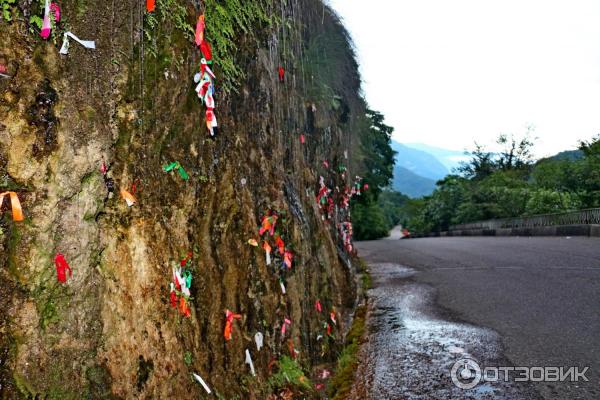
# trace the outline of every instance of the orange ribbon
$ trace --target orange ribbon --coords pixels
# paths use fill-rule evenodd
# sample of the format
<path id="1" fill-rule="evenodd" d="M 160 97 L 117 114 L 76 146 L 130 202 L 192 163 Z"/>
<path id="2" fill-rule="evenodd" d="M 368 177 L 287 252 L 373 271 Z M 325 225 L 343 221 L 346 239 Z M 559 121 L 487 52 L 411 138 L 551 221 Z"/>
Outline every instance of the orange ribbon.
<path id="1" fill-rule="evenodd" d="M 224 333 L 225 340 L 229 341 L 231 338 L 233 326 L 232 324 L 234 319 L 241 319 L 241 315 L 240 314 L 236 314 L 227 309 L 225 312 L 226 316 L 226 322 L 225 326 Z"/>
<path id="2" fill-rule="evenodd" d="M 8 191 L 0 194 L 0 207 L 2 206 L 5 196 L 9 194 L 11 204 L 13 219 L 15 221 L 23 221 L 24 219 L 22 208 L 16 192 L 10 192 Z"/>
<path id="3" fill-rule="evenodd" d="M 121 195 L 126 202 L 128 206 L 129 207 L 133 206 L 137 201 L 135 197 L 125 189 L 121 189 Z"/>

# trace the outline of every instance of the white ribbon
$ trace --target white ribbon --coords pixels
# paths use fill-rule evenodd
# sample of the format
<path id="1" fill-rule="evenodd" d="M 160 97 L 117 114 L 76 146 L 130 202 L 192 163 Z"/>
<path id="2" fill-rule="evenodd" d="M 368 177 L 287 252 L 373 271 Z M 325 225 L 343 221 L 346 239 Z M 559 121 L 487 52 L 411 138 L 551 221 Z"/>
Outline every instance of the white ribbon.
<path id="1" fill-rule="evenodd" d="M 286 289 L 282 281 L 280 281 L 280 284 L 282 292 L 285 296 L 286 293 Z"/>
<path id="2" fill-rule="evenodd" d="M 63 42 L 61 48 L 59 52 L 61 54 L 68 54 L 69 48 L 69 37 L 76 41 L 84 47 L 90 49 L 95 49 L 95 41 L 82 40 L 80 39 L 75 35 L 69 31 L 64 34 L 63 38 Z"/>
<path id="3" fill-rule="evenodd" d="M 262 333 L 261 332 L 257 332 L 254 337 L 257 348 L 257 351 L 261 351 L 260 350 L 263 346 L 263 340 L 264 338 Z"/>
<path id="4" fill-rule="evenodd" d="M 253 376 L 257 376 L 256 375 L 252 359 L 250 353 L 248 349 L 246 349 L 245 352 L 246 357 L 244 362 L 250 366 L 251 373 Z"/>
<path id="5" fill-rule="evenodd" d="M 193 377 L 202 385 L 208 394 L 212 393 L 210 389 L 204 380 L 197 374 L 196 373 L 192 373 Z"/>

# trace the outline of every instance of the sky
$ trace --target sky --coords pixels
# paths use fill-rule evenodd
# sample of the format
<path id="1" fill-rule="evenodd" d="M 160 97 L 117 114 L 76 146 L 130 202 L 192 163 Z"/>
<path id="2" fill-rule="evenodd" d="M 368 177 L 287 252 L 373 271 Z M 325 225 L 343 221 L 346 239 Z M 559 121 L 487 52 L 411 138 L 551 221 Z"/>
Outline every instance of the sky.
<path id="1" fill-rule="evenodd" d="M 472 149 L 474 140 L 494 150 L 495 140 L 500 133 L 522 136 L 532 125 L 536 156 L 541 157 L 576 148 L 578 140 L 588 140 L 600 133 L 600 0 L 326 0 L 340 15 L 355 42 L 363 80 L 363 90 L 370 107 L 385 114 L 387 124 L 395 128 L 393 138 L 404 143 L 418 142 L 455 150 Z"/>

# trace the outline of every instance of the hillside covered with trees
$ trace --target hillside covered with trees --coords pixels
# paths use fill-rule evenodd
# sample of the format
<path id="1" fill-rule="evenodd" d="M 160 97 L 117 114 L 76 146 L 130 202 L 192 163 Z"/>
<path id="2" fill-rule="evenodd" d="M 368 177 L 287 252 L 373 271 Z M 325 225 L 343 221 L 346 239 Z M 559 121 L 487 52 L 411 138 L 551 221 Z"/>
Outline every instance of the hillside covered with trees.
<path id="1" fill-rule="evenodd" d="M 414 232 L 447 231 L 451 225 L 489 219 L 562 212 L 596 207 L 600 207 L 600 136 L 588 142 L 580 142 L 580 151 L 565 153 L 555 157 L 534 161 L 532 157 L 533 142 L 526 136 L 520 139 L 510 136 L 499 136 L 498 143 L 504 148 L 500 153 L 493 153 L 478 145 L 471 153 L 471 160 L 464 163 L 457 172 L 437 182 L 436 189 L 431 196 L 407 201 L 402 208 L 402 221 Z"/>

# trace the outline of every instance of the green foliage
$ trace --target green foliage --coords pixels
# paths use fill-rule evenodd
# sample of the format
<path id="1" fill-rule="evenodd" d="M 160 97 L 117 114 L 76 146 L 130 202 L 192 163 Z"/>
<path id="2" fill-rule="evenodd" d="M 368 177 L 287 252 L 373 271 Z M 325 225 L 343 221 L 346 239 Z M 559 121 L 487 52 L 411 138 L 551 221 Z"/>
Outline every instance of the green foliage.
<path id="1" fill-rule="evenodd" d="M 186 351 L 183 356 L 184 363 L 188 366 L 191 366 L 193 362 L 193 356 L 191 352 L 187 351 Z"/>
<path id="2" fill-rule="evenodd" d="M 409 201 L 405 207 L 405 213 L 409 215 L 408 226 L 413 232 L 422 233 L 447 230 L 450 225 L 489 219 L 517 217 L 527 215 L 564 212 L 585 208 L 600 207 L 600 136 L 580 146 L 583 158 L 577 156 L 559 157 L 541 160 L 535 165 L 531 165 L 530 158 L 532 144 L 527 138 L 520 141 L 503 139 L 500 143 L 508 143 L 506 148 L 497 158 L 478 145 L 472 153 L 473 158 L 460 169 L 464 176 L 450 176 L 437 183 L 437 187 L 433 194 L 419 202 Z"/>
<path id="3" fill-rule="evenodd" d="M 13 17 L 14 8 L 16 1 L 17 0 L 0 0 L 0 9 L 2 12 L 2 17 L 5 21 L 9 22 L 12 21 Z"/>
<path id="4" fill-rule="evenodd" d="M 245 39 L 260 40 L 257 34 L 263 27 L 275 25 L 278 20 L 276 16 L 268 11 L 268 6 L 272 4 L 272 0 L 245 1 L 241 0 L 204 0 L 206 23 L 206 37 L 212 48 L 214 60 L 221 72 L 221 85 L 225 91 L 230 91 L 235 89 L 246 76 L 236 59 L 239 44 Z"/>
<path id="5" fill-rule="evenodd" d="M 531 193 L 528 200 L 527 199 L 525 214 L 530 215 L 539 214 L 556 213 L 579 209 L 581 206 L 580 198 L 574 193 L 556 191 L 544 189 L 539 189 Z"/>
<path id="6" fill-rule="evenodd" d="M 352 207 L 353 231 L 355 240 L 372 240 L 387 236 L 389 231 L 389 226 L 383 213 L 383 212 L 376 202 L 376 200 L 368 200 L 370 201 L 353 202 Z"/>
<path id="7" fill-rule="evenodd" d="M 193 26 L 188 22 L 189 18 L 187 10 L 178 0 L 157 0 L 154 13 L 146 13 L 145 18 L 144 36 L 147 43 L 145 49 L 152 57 L 157 57 L 159 51 L 155 33 L 159 26 L 169 22 L 177 31 L 181 32 L 184 38 L 192 44 L 194 41 L 194 35 L 195 31 Z"/>
<path id="8" fill-rule="evenodd" d="M 312 386 L 310 380 L 305 375 L 302 369 L 295 360 L 287 356 L 283 356 L 278 363 L 278 372 L 272 375 L 269 379 L 268 384 L 274 390 L 276 390 L 290 386 L 304 390 L 311 390 Z"/>
<path id="9" fill-rule="evenodd" d="M 354 230 L 354 235 L 357 240 L 370 240 L 387 236 L 390 228 L 389 218 L 384 213 L 382 209 L 377 203 L 379 195 L 382 189 L 388 186 L 393 176 L 394 157 L 395 153 L 391 147 L 391 136 L 393 128 L 385 124 L 383 114 L 372 110 L 367 110 L 364 121 L 364 126 L 360 137 L 361 141 L 360 152 L 362 156 L 362 174 L 365 183 L 369 184 L 369 189 L 362 194 L 358 199 L 351 201 Z"/>
<path id="10" fill-rule="evenodd" d="M 365 305 L 361 305 L 357 309 L 355 313 L 352 325 L 346 337 L 346 343 L 344 348 L 340 354 L 337 361 L 336 370 L 329 387 L 329 395 L 334 400 L 339 400 L 347 398 L 354 381 L 354 376 L 358 363 L 358 353 L 362 340 L 363 335 L 365 334 L 366 318 L 367 309 Z"/>
<path id="11" fill-rule="evenodd" d="M 378 207 L 381 209 L 386 220 L 386 224 L 390 229 L 399 224 L 402 224 L 408 216 L 405 212 L 404 207 L 406 203 L 411 199 L 402 193 L 388 190 L 384 190 L 379 194 L 378 201 Z"/>

